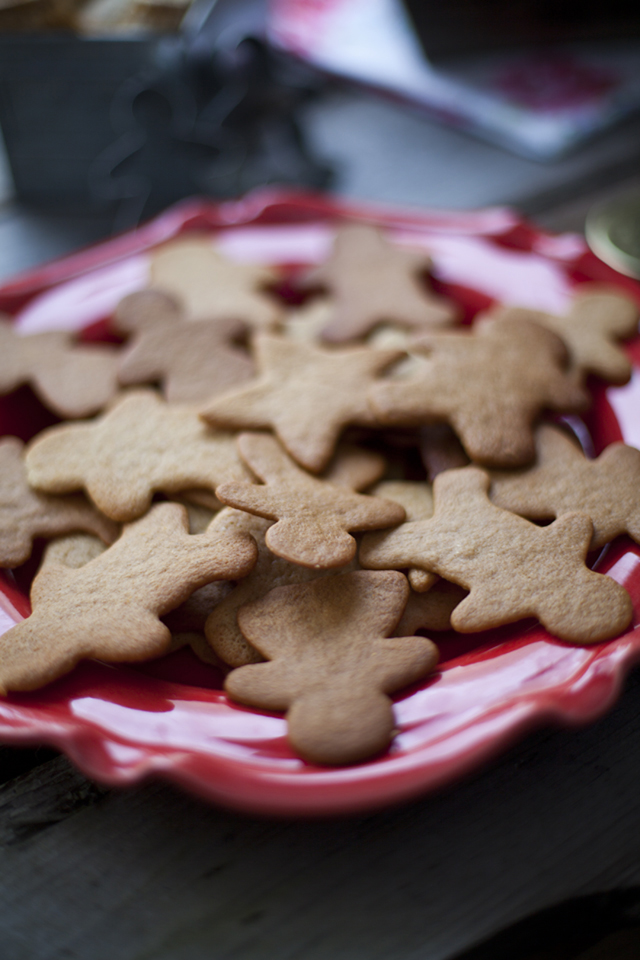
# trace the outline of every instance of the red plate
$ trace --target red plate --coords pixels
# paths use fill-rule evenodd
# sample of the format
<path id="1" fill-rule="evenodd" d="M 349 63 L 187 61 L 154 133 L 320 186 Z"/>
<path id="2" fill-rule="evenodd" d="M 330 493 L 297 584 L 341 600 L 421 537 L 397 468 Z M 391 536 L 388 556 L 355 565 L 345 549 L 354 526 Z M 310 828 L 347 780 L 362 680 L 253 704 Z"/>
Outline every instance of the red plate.
<path id="1" fill-rule="evenodd" d="M 640 548 L 622 537 L 601 558 L 598 566 L 628 588 L 635 607 L 634 626 L 614 641 L 581 649 L 556 641 L 531 621 L 475 636 L 440 635 L 442 661 L 439 673 L 396 698 L 398 735 L 385 757 L 349 768 L 317 768 L 297 759 L 288 748 L 283 717 L 234 706 L 220 689 L 221 677 L 185 651 L 138 668 L 84 662 L 69 676 L 37 692 L 12 696 L 0 701 L 0 739 L 15 744 L 45 742 L 60 748 L 88 775 L 107 784 L 125 785 L 159 773 L 211 800 L 258 813 L 294 815 L 344 813 L 378 807 L 432 790 L 473 769 L 528 729 L 551 721 L 568 725 L 587 723 L 605 711 L 617 697 L 627 671 L 640 657 Z M 16 315 L 16 322 L 27 332 L 60 326 L 97 332 L 119 298 L 145 282 L 149 247 L 185 231 L 209 231 L 229 256 L 281 263 L 285 274 L 297 265 L 321 260 L 329 247 L 334 220 L 348 216 L 386 225 L 400 242 L 423 243 L 432 251 L 438 289 L 458 299 L 468 318 L 497 299 L 560 312 L 576 285 L 592 279 L 616 284 L 640 299 L 640 287 L 597 260 L 576 235 L 553 237 L 532 228 L 509 211 L 496 209 L 474 213 L 406 212 L 354 206 L 311 195 L 263 191 L 239 202 L 220 204 L 192 200 L 169 211 L 143 228 L 32 272 L 0 290 L 0 308 Z M 640 339 L 627 348 L 636 366 L 629 386 L 595 390 L 595 403 L 587 424 L 596 452 L 619 438 L 640 447 Z M 43 424 L 42 412 L 24 391 L 0 401 L 0 431 L 28 436 Z M 28 601 L 10 573 L 0 573 L 0 632 L 28 613 Z"/>

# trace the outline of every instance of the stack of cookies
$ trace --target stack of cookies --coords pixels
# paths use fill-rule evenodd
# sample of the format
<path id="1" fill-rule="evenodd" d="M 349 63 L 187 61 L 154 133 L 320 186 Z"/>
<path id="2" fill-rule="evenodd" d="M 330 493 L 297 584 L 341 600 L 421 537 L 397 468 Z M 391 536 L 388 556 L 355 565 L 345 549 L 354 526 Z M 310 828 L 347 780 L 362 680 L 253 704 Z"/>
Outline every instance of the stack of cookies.
<path id="1" fill-rule="evenodd" d="M 437 646 L 423 634 L 450 629 L 469 634 L 534 616 L 560 641 L 586 645 L 613 638 L 628 628 L 634 611 L 625 588 L 586 563 L 606 544 L 623 533 L 640 543 L 640 451 L 618 442 L 591 460 L 556 418 L 589 408 L 588 376 L 623 385 L 632 373 L 621 341 L 637 333 L 638 309 L 630 298 L 612 289 L 583 284 L 564 317 L 512 306 L 498 306 L 463 327 L 456 304 L 432 292 L 425 252 L 395 245 L 374 227 L 350 222 L 339 227 L 328 262 L 294 278 L 302 305 L 294 307 L 278 294 L 279 276 L 269 267 L 226 262 L 208 238 L 188 234 L 153 251 L 150 287 L 123 299 L 111 320 L 122 346 L 80 344 L 62 332 L 19 337 L 7 317 L 0 322 L 0 393 L 27 384 L 62 422 L 35 436 L 25 449 L 15 437 L 0 438 L 0 565 L 13 568 L 27 562 L 36 537 L 49 540 L 31 588 L 32 615 L 0 637 L 0 692 L 34 690 L 70 671 L 83 657 L 129 663 L 155 658 L 188 643 L 199 657 L 224 669 L 228 696 L 249 708 L 286 712 L 291 746 L 306 761 L 322 764 L 355 763 L 387 749 L 395 731 L 391 694 L 423 679 L 437 666 Z"/>

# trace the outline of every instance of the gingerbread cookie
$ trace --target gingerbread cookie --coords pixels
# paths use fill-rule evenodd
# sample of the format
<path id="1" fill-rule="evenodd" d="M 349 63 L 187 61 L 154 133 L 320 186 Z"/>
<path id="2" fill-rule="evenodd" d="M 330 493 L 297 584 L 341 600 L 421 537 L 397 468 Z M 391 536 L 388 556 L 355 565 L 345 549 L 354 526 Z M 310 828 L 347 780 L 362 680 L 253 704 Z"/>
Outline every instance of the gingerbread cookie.
<path id="1" fill-rule="evenodd" d="M 96 534 L 106 543 L 114 542 L 119 532 L 119 527 L 101 514 L 80 495 L 57 497 L 36 492 L 28 484 L 23 456 L 24 444 L 15 437 L 6 437 L 0 440 L 0 567 L 15 567 L 25 562 L 31 554 L 33 540 L 37 537 L 50 537 L 73 531 L 89 531 Z"/>
<path id="2" fill-rule="evenodd" d="M 440 578 L 437 583 L 426 592 L 419 593 L 412 590 L 403 614 L 394 632 L 398 636 L 414 635 L 418 630 L 433 631 L 446 631 L 451 629 L 451 614 L 467 595 L 467 591 L 463 588 Z"/>
<path id="3" fill-rule="evenodd" d="M 640 544 L 640 451 L 622 443 L 613 443 L 595 460 L 587 459 L 578 446 L 564 431 L 549 424 L 541 424 L 536 433 L 536 462 L 525 471 L 492 471 L 491 499 L 497 506 L 534 520 L 547 520 L 574 511 L 587 514 L 594 524 L 590 549 L 598 549 L 625 532 Z"/>
<path id="4" fill-rule="evenodd" d="M 0 396 L 28 384 L 47 407 L 60 418 L 79 418 L 89 416 L 101 410 L 117 392 L 117 350 L 106 345 L 84 345 L 74 343 L 72 336 L 65 332 L 57 331 L 28 335 L 20 335 L 8 318 L 0 314 Z"/>
<path id="5" fill-rule="evenodd" d="M 51 540 L 46 549 L 43 565 L 61 565 L 71 569 L 79 569 L 105 552 L 107 548 L 103 541 L 97 537 L 86 533 L 77 533 L 59 536 Z"/>
<path id="6" fill-rule="evenodd" d="M 176 302 L 168 296 L 163 298 L 167 301 L 153 320 L 140 320 L 148 309 L 148 296 L 151 290 L 126 297 L 127 303 L 120 306 L 118 322 L 122 325 L 123 314 L 125 324 L 136 331 L 132 341 L 123 351 L 118 368 L 119 382 L 125 386 L 160 382 L 165 399 L 173 403 L 193 403 L 205 400 L 251 378 L 254 372 L 253 362 L 249 354 L 235 345 L 246 335 L 247 329 L 242 321 L 235 319 L 203 320 L 186 323 Z M 142 298 L 143 304 L 138 308 L 136 297 Z M 127 317 L 129 309 L 133 316 Z"/>
<path id="7" fill-rule="evenodd" d="M 147 289 L 129 294 L 120 300 L 113 314 L 111 325 L 116 333 L 128 335 L 139 333 L 147 327 L 159 324 L 164 327 L 170 323 L 175 323 L 182 319 L 183 314 L 179 301 L 167 293 L 160 291 Z"/>
<path id="8" fill-rule="evenodd" d="M 328 482 L 342 486 L 354 491 L 363 491 L 379 480 L 385 470 L 386 460 L 380 453 L 360 447 L 350 443 L 342 442 L 337 445 L 335 453 L 323 475 Z"/>
<path id="9" fill-rule="evenodd" d="M 175 296 L 189 320 L 238 318 L 256 329 L 271 329 L 277 324 L 284 310 L 266 291 L 267 286 L 277 281 L 278 273 L 271 267 L 228 260 L 214 248 L 209 237 L 191 235 L 176 239 L 151 251 L 150 287 Z"/>
<path id="10" fill-rule="evenodd" d="M 405 517 L 404 507 L 390 500 L 358 494 L 345 487 L 313 476 L 300 469 L 287 455 L 274 437 L 268 434 L 244 433 L 238 439 L 238 447 L 245 462 L 265 485 L 242 482 L 226 482 L 216 488 L 216 495 L 223 503 L 275 522 L 266 532 L 266 544 L 275 555 L 300 565 L 322 569 L 344 566 L 352 560 L 356 552 L 356 542 L 349 532 L 384 528 L 400 523 Z"/>
<path id="11" fill-rule="evenodd" d="M 207 643 L 203 630 L 206 617 L 214 605 L 233 588 L 227 581 L 216 581 L 197 590 L 184 603 L 161 619 L 172 632 L 169 646 L 161 655 L 189 646 L 198 658 L 209 665 L 220 667 L 221 663 Z M 76 534 L 56 538 L 49 543 L 46 554 L 46 565 L 61 565 L 73 569 L 78 569 L 102 554 L 107 547 L 97 538 L 86 534 Z"/>
<path id="12" fill-rule="evenodd" d="M 385 470 L 386 462 L 382 455 L 347 443 L 339 443 L 324 476 L 332 482 L 346 486 L 353 490 L 363 490 L 377 481 Z M 201 489 L 189 489 L 181 492 L 180 497 L 176 498 L 187 505 L 192 504 L 214 512 L 219 510 L 225 505 L 220 502 L 212 491 Z"/>
<path id="13" fill-rule="evenodd" d="M 139 661 L 159 655 L 169 647 L 170 631 L 158 618 L 180 604 L 197 588 L 213 580 L 241 577 L 251 569 L 256 557 L 255 545 L 250 537 L 223 535 L 217 532 L 194 536 L 188 535 L 186 510 L 178 504 L 159 504 L 140 520 L 128 526 L 113 546 L 82 566 L 68 566 L 57 559 L 46 559 L 33 584 L 31 594 L 33 614 L 0 637 L 0 690 L 33 690 L 70 671 L 82 658 L 95 657 L 112 662 Z"/>
<path id="14" fill-rule="evenodd" d="M 430 266 L 430 259 L 426 253 L 389 243 L 377 228 L 365 224 L 352 223 L 341 225 L 337 230 L 332 253 L 328 261 L 306 273 L 304 285 L 324 287 L 332 294 L 334 307 L 332 319 L 322 330 L 322 338 L 331 342 L 342 342 L 363 337 L 375 326 L 386 321 L 392 321 L 403 327 L 418 331 L 451 324 L 457 319 L 458 309 L 452 302 L 431 292 L 421 278 Z"/>
<path id="15" fill-rule="evenodd" d="M 393 481 L 385 481 L 377 485 L 372 491 L 376 496 L 395 501 L 404 508 L 407 521 L 427 520 L 433 516 L 433 498 L 431 486 L 427 482 Z M 437 575 L 417 567 L 413 567 L 408 570 L 408 579 L 413 590 L 421 593 L 430 589 L 438 579 Z"/>
<path id="16" fill-rule="evenodd" d="M 454 428 L 471 460 L 491 466 L 520 466 L 534 457 L 533 422 L 544 408 L 576 412 L 588 406 L 589 396 L 566 371 L 566 350 L 559 337 L 539 325 L 524 321 L 495 320 L 474 326 L 473 333 L 441 334 L 422 339 L 421 344 L 429 354 L 422 378 L 399 381 L 381 381 L 371 388 L 370 397 L 375 413 L 383 422 L 418 426 L 437 421 L 446 421 Z"/>
<path id="17" fill-rule="evenodd" d="M 318 297 L 312 299 L 298 307 L 287 311 L 284 317 L 282 327 L 282 335 L 287 338 L 299 341 L 320 343 L 321 333 L 333 314 L 333 304 L 330 298 Z"/>
<path id="18" fill-rule="evenodd" d="M 190 406 L 167 405 L 155 392 L 147 390 L 131 392 L 111 408 L 107 414 L 94 422 L 53 427 L 39 435 L 29 447 L 26 458 L 29 483 L 37 489 L 52 493 L 63 493 L 83 488 L 103 513 L 115 520 L 126 523 L 148 510 L 154 491 L 162 491 L 168 494 L 195 487 L 215 486 L 227 479 L 248 479 L 248 472 L 239 458 L 233 435 L 209 431 Z"/>
<path id="19" fill-rule="evenodd" d="M 350 423 L 369 425 L 376 423 L 367 401 L 367 391 L 377 374 L 403 355 L 397 350 L 376 351 L 362 346 L 329 351 L 315 345 L 262 334 L 255 338 L 256 359 L 260 374 L 257 380 L 244 387 L 214 399 L 202 412 L 202 418 L 216 427 L 236 429 L 259 429 L 272 427 L 291 456 L 306 469 L 317 473 L 324 469 L 332 456 L 336 442 L 345 426 Z"/>
<path id="20" fill-rule="evenodd" d="M 579 287 L 567 314 L 559 316 L 516 306 L 505 306 L 493 309 L 489 315 L 506 320 L 529 320 L 542 325 L 560 336 L 568 348 L 572 366 L 582 374 L 594 374 L 611 383 L 624 384 L 630 380 L 632 366 L 630 360 L 618 343 L 620 339 L 632 337 L 637 331 L 639 310 L 635 300 L 616 289 L 596 284 L 586 284 Z"/>
<path id="21" fill-rule="evenodd" d="M 266 710 L 287 710 L 288 736 L 293 748 L 308 761 L 321 764 L 344 764 L 360 761 L 387 748 L 394 731 L 394 716 L 389 694 L 424 677 L 437 663 L 437 649 L 431 641 L 418 637 L 388 638 L 400 616 L 410 588 L 402 575 L 392 571 L 380 573 L 357 571 L 298 585 L 277 588 L 262 599 L 241 608 L 238 617 L 242 632 L 269 662 L 242 667 L 228 674 L 224 687 L 233 700 Z"/>
<path id="22" fill-rule="evenodd" d="M 584 563 L 594 529 L 586 514 L 569 513 L 544 528 L 495 506 L 488 498 L 490 476 L 474 466 L 439 474 L 434 483 L 435 514 L 431 520 L 406 523 L 392 531 L 365 535 L 359 552 L 362 566 L 381 569 L 420 565 L 471 591 L 451 614 L 452 628 L 464 633 L 484 630 L 531 616 L 537 617 L 552 635 L 572 643 L 587 644 L 615 637 L 627 627 L 632 617 L 632 603 L 625 589 L 609 577 L 590 571 Z"/>
<path id="23" fill-rule="evenodd" d="M 208 665 L 216 668 L 224 673 L 227 669 L 225 665 L 221 662 L 209 645 L 203 633 L 195 632 L 172 632 L 169 647 L 164 655 L 171 654 L 188 646 L 194 654 L 199 660 Z"/>
<path id="24" fill-rule="evenodd" d="M 218 500 L 213 491 L 200 488 L 190 488 L 181 491 L 179 495 L 173 495 L 172 499 L 182 502 L 186 506 L 192 505 L 214 513 L 222 509 L 224 505 Z"/>
<path id="25" fill-rule="evenodd" d="M 460 468 L 469 464 L 469 460 L 460 441 L 450 426 L 444 423 L 437 423 L 424 426 L 420 431 L 420 453 L 427 475 L 428 480 L 432 483 L 437 475 L 445 470 Z"/>
<path id="26" fill-rule="evenodd" d="M 277 586 L 306 582 L 326 576 L 336 576 L 335 570 L 320 571 L 292 563 L 274 555 L 265 544 L 265 534 L 273 522 L 227 507 L 218 514 L 212 523 L 212 527 L 221 531 L 239 532 L 251 535 L 257 544 L 258 558 L 253 570 L 235 586 L 231 593 L 213 609 L 206 621 L 205 634 L 212 648 L 222 661 L 232 667 L 237 667 L 262 660 L 261 656 L 243 636 L 238 625 L 237 612 L 245 604 L 261 597 Z M 358 568 L 354 560 L 346 569 Z"/>

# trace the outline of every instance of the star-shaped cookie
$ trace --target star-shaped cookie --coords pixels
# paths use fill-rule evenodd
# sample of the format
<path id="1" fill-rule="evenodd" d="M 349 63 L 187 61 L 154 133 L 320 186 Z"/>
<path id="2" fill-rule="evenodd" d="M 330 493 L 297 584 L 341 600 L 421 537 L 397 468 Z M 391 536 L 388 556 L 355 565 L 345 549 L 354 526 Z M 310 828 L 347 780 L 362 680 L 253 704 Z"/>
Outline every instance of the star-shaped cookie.
<path id="1" fill-rule="evenodd" d="M 457 319 L 457 308 L 452 302 L 431 292 L 421 278 L 430 266 L 430 259 L 426 253 L 389 242 L 379 230 L 370 225 L 353 223 L 341 225 L 337 230 L 332 252 L 327 262 L 309 271 L 303 280 L 306 286 L 323 286 L 333 297 L 333 316 L 322 332 L 323 339 L 332 342 L 342 342 L 364 337 L 375 326 L 388 321 L 416 331 L 449 325 Z"/>
<path id="2" fill-rule="evenodd" d="M 234 700 L 265 710 L 287 710 L 288 734 L 292 746 L 304 759 L 321 764 L 342 764 L 355 762 L 385 750 L 393 736 L 394 718 L 389 694 L 425 676 L 437 663 L 437 651 L 433 642 L 421 637 L 388 638 L 401 615 L 409 590 L 406 578 L 395 572 L 357 571 L 298 585 L 277 588 L 262 599 L 243 607 L 238 614 L 241 630 L 270 662 L 245 666 L 228 674 L 224 687 Z"/>
<path id="3" fill-rule="evenodd" d="M 367 401 L 367 392 L 377 374 L 403 355 L 401 350 L 374 350 L 363 346 L 340 349 L 324 349 L 313 344 L 298 342 L 263 334 L 254 339 L 259 378 L 246 386 L 215 399 L 203 409 L 201 416 L 208 422 L 220 428 L 243 429 L 273 428 L 290 455 L 301 465 L 312 472 L 321 472 L 329 462 L 340 434 L 347 424 L 371 425 L 376 422 Z"/>
<path id="4" fill-rule="evenodd" d="M 82 565 L 77 560 L 70 566 L 54 556 L 47 559 L 33 582 L 31 594 L 33 614 L 0 637 L 0 691 L 36 689 L 68 672 L 82 658 L 93 657 L 115 662 L 139 661 L 161 655 L 170 645 L 170 631 L 158 618 L 185 600 L 194 590 L 213 580 L 241 577 L 249 571 L 256 560 L 256 547 L 250 537 L 223 535 L 214 530 L 198 536 L 188 535 L 186 510 L 178 504 L 157 504 L 145 517 L 125 528 L 117 543 Z"/>
<path id="5" fill-rule="evenodd" d="M 572 412 L 584 409 L 589 403 L 588 394 L 566 370 L 566 350 L 559 337 L 539 325 L 525 321 L 496 320 L 475 326 L 472 333 L 438 334 L 423 339 L 421 343 L 428 355 L 421 376 L 403 381 L 380 381 L 369 390 L 372 406 L 381 421 L 395 424 L 420 426 L 431 421 L 447 421 L 454 428 L 471 460 L 491 466 L 519 466 L 531 461 L 535 451 L 532 430 L 534 420 L 544 408 Z"/>
<path id="6" fill-rule="evenodd" d="M 128 305 L 121 305 L 119 312 L 120 322 L 123 314 L 131 310 L 134 317 L 128 323 L 136 329 L 132 340 L 122 352 L 118 369 L 119 382 L 124 386 L 160 382 L 164 396 L 170 403 L 194 403 L 203 401 L 253 377 L 254 367 L 250 355 L 236 346 L 248 329 L 239 319 L 200 320 L 186 323 L 177 303 L 170 297 L 164 297 L 166 302 L 152 321 L 140 322 L 140 314 L 148 308 L 148 302 L 138 309 L 135 300 L 136 296 L 146 300 L 151 290 L 128 296 Z"/>
<path id="7" fill-rule="evenodd" d="M 591 549 L 598 549 L 625 532 L 640 544 L 640 451 L 622 443 L 611 444 L 596 460 L 587 459 L 578 446 L 563 430 L 549 424 L 541 424 L 536 431 L 536 461 L 529 469 L 517 471 L 492 471 L 491 499 L 498 506 L 533 520 L 546 520 L 575 510 L 587 514 L 593 522 Z"/>
<path id="8" fill-rule="evenodd" d="M 234 261 L 225 258 L 212 244 L 210 238 L 191 235 L 164 244 L 151 252 L 150 287 L 169 293 L 177 299 L 190 320 L 237 318 L 257 329 L 271 329 L 277 324 L 283 312 L 282 307 L 264 289 L 278 280 L 278 275 L 273 268 L 261 265 Z"/>
<path id="9" fill-rule="evenodd" d="M 53 496 L 36 492 L 28 484 L 23 456 L 24 444 L 14 436 L 0 439 L 0 567 L 15 567 L 25 562 L 30 557 L 34 537 L 51 537 L 64 533 L 83 530 L 94 533 L 106 543 L 114 542 L 119 532 L 118 526 L 100 513 L 81 495 Z"/>
<path id="10" fill-rule="evenodd" d="M 389 532 L 366 534 L 360 548 L 360 563 L 365 567 L 386 569 L 420 565 L 471 591 L 452 613 L 451 622 L 454 629 L 464 633 L 487 629 L 528 617 L 537 617 L 551 634 L 569 642 L 587 644 L 614 637 L 627 628 L 633 612 L 629 593 L 611 578 L 591 571 L 584 564 L 594 528 L 586 514 L 569 513 L 544 528 L 495 506 L 488 498 L 490 477 L 480 468 L 469 467 L 440 474 L 434 482 L 434 517 L 430 520 L 406 523 Z"/>
<path id="11" fill-rule="evenodd" d="M 267 434 L 245 433 L 238 437 L 238 448 L 245 462 L 264 484 L 241 482 L 226 482 L 216 488 L 216 497 L 227 505 L 276 522 L 266 531 L 266 544 L 273 553 L 291 562 L 319 569 L 340 567 L 350 562 L 356 554 L 356 542 L 349 532 L 384 528 L 402 522 L 406 512 L 400 504 L 378 496 L 372 497 L 356 493 L 342 485 L 312 476 L 298 467 L 282 448 L 275 437 Z"/>
<path id="12" fill-rule="evenodd" d="M 53 427 L 39 435 L 28 448 L 26 462 L 29 483 L 37 489 L 52 493 L 64 493 L 83 488 L 103 513 L 117 521 L 128 522 L 148 510 L 154 492 L 159 491 L 169 494 L 196 487 L 213 489 L 226 479 L 247 479 L 249 475 L 238 455 L 233 434 L 211 431 L 201 421 L 192 407 L 166 404 L 154 391 L 140 390 L 126 395 L 103 416 L 94 422 Z"/>
<path id="13" fill-rule="evenodd" d="M 639 307 L 633 299 L 616 289 L 594 284 L 586 284 L 579 287 L 568 312 L 561 316 L 514 306 L 504 306 L 491 311 L 490 315 L 509 320 L 525 319 L 541 324 L 561 337 L 569 351 L 572 366 L 582 374 L 594 374 L 611 383 L 622 385 L 629 381 L 632 368 L 631 361 L 619 344 L 619 340 L 633 336 L 638 330 Z"/>
<path id="14" fill-rule="evenodd" d="M 20 335 L 8 318 L 0 314 L 0 395 L 6 394 L 28 383 L 45 405 L 61 418 L 77 418 L 89 416 L 102 409 L 117 392 L 117 352 L 112 346 L 75 344 L 70 333 L 55 331 L 29 335 Z"/>

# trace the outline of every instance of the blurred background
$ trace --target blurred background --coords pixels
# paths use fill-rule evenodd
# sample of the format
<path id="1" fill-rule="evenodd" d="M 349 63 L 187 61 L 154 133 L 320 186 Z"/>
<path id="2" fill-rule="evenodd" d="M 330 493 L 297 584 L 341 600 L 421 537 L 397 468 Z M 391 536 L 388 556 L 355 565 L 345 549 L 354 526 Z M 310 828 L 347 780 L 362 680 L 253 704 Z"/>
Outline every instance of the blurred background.
<path id="1" fill-rule="evenodd" d="M 640 152 L 640 7 L 620 2 L 529 0 L 307 0 L 0 0 L 0 122 L 5 148 L 0 150 L 0 278 L 138 223 L 180 199 L 195 194 L 227 199 L 268 184 L 335 192 L 349 197 L 393 204 L 462 208 L 509 204 L 555 229 L 580 228 L 587 203 L 624 193 L 638 181 Z"/>
<path id="2" fill-rule="evenodd" d="M 597 209 L 594 229 L 608 236 L 618 223 L 632 273 L 640 255 L 640 5 L 611 0 L 355 0 L 0 0 L 0 282 L 44 261 L 135 226 L 177 201 L 196 194 L 226 200 L 269 185 L 333 193 L 375 203 L 458 209 L 510 204 L 548 230 L 582 230 L 589 210 Z M 558 906 L 479 946 L 459 960 L 635 960 L 640 956 L 640 889 L 614 894 Z"/>

